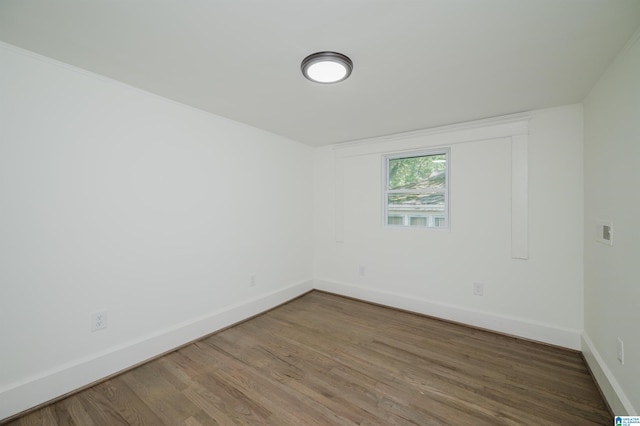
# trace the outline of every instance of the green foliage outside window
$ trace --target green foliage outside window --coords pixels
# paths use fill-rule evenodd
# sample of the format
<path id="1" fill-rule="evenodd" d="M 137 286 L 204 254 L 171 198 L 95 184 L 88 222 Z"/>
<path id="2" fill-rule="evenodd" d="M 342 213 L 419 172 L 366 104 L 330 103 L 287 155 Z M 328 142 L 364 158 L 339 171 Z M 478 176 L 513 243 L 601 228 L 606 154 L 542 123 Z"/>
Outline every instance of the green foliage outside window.
<path id="1" fill-rule="evenodd" d="M 405 158 L 389 159 L 389 185 L 388 189 L 392 190 L 401 189 L 414 189 L 441 188 L 445 186 L 446 155 L 442 154 L 438 155 L 433 155 Z"/>
<path id="2" fill-rule="evenodd" d="M 387 158 L 386 207 L 386 224 L 400 226 L 441 228 L 447 226 L 447 169 L 448 153 L 440 153 L 416 155 L 404 157 Z"/>

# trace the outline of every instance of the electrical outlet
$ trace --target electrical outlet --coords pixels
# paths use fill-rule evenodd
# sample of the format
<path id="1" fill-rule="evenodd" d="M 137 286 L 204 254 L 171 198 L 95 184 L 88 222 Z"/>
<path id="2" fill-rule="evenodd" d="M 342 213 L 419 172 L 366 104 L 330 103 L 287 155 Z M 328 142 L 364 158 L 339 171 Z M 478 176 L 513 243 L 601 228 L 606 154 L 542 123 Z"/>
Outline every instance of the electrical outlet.
<path id="1" fill-rule="evenodd" d="M 96 331 L 107 328 L 107 310 L 98 311 L 91 314 L 91 331 Z"/>
<path id="2" fill-rule="evenodd" d="M 478 296 L 483 296 L 484 290 L 484 284 L 480 283 L 474 283 L 473 286 L 473 295 Z"/>
<path id="3" fill-rule="evenodd" d="M 249 278 L 249 283 L 250 287 L 254 287 L 256 284 L 256 276 L 255 274 L 251 274 Z"/>
<path id="4" fill-rule="evenodd" d="M 617 340 L 617 357 L 619 361 L 623 366 L 624 364 L 624 344 L 622 340 L 618 337 Z"/>
<path id="5" fill-rule="evenodd" d="M 607 221 L 597 221 L 597 228 L 596 241 L 611 246 L 613 245 L 613 226 L 611 222 Z"/>

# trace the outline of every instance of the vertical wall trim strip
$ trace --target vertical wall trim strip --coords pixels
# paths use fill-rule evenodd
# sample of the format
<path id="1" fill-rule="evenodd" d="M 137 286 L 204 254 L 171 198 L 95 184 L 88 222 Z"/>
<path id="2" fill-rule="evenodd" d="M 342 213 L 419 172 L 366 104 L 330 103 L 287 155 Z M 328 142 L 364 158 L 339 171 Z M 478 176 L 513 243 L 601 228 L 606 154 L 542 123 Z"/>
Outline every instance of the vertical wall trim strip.
<path id="1" fill-rule="evenodd" d="M 512 181 L 511 190 L 511 252 L 512 258 L 519 259 L 529 259 L 528 230 L 528 134 L 512 136 L 511 151 L 512 151 L 511 172 Z"/>
<path id="2" fill-rule="evenodd" d="M 340 243 L 344 242 L 344 164 L 344 159 L 336 156 L 334 159 L 335 174 L 334 172 L 335 180 L 335 241 Z"/>

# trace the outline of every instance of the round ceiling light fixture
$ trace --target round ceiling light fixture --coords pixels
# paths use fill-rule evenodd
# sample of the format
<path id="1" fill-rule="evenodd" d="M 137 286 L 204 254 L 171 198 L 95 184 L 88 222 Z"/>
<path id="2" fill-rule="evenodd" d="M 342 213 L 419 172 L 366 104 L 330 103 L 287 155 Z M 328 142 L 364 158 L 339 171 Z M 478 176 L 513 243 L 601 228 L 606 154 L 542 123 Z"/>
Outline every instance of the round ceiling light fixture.
<path id="1" fill-rule="evenodd" d="M 348 78 L 353 70 L 353 63 L 347 56 L 336 52 L 325 51 L 315 53 L 308 56 L 301 62 L 301 69 L 304 76 L 308 79 L 314 82 L 327 84 L 340 82 Z"/>

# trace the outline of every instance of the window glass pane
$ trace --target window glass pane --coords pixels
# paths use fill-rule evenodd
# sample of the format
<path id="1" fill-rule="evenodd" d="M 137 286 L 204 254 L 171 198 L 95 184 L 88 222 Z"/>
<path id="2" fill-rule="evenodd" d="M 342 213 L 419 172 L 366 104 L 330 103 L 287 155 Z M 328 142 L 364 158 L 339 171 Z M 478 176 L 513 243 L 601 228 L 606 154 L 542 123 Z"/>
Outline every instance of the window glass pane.
<path id="1" fill-rule="evenodd" d="M 411 189 L 444 188 L 446 185 L 446 154 L 438 154 L 404 158 L 389 159 L 388 189 Z"/>
<path id="2" fill-rule="evenodd" d="M 392 217 L 397 217 L 403 215 L 410 215 L 409 220 L 409 226 L 438 227 L 445 227 L 444 219 L 442 215 L 445 210 L 443 193 L 413 194 L 389 194 L 387 209 L 389 217 L 388 224 L 392 224 L 403 225 L 402 221 L 395 222 L 391 222 Z M 430 223 L 427 216 L 433 215 L 434 213 L 444 220 L 438 222 Z"/>
<path id="3" fill-rule="evenodd" d="M 410 226 L 427 226 L 428 224 L 428 217 L 417 217 L 415 216 L 410 218 Z"/>
<path id="4" fill-rule="evenodd" d="M 435 228 L 449 228 L 448 216 L 449 202 L 448 173 L 449 149 L 408 152 L 404 156 L 396 155 L 387 156 L 384 163 L 386 180 L 383 191 L 383 198 L 385 205 L 386 224 L 410 227 Z"/>
<path id="5" fill-rule="evenodd" d="M 435 193 L 412 193 L 390 194 L 388 196 L 388 206 L 390 216 L 393 210 L 400 210 L 408 212 L 435 212 L 442 213 L 444 209 L 445 194 L 441 192 Z"/>
<path id="6" fill-rule="evenodd" d="M 391 225 L 403 225 L 404 223 L 403 216 L 390 216 L 392 215 L 388 216 L 388 224 Z"/>

